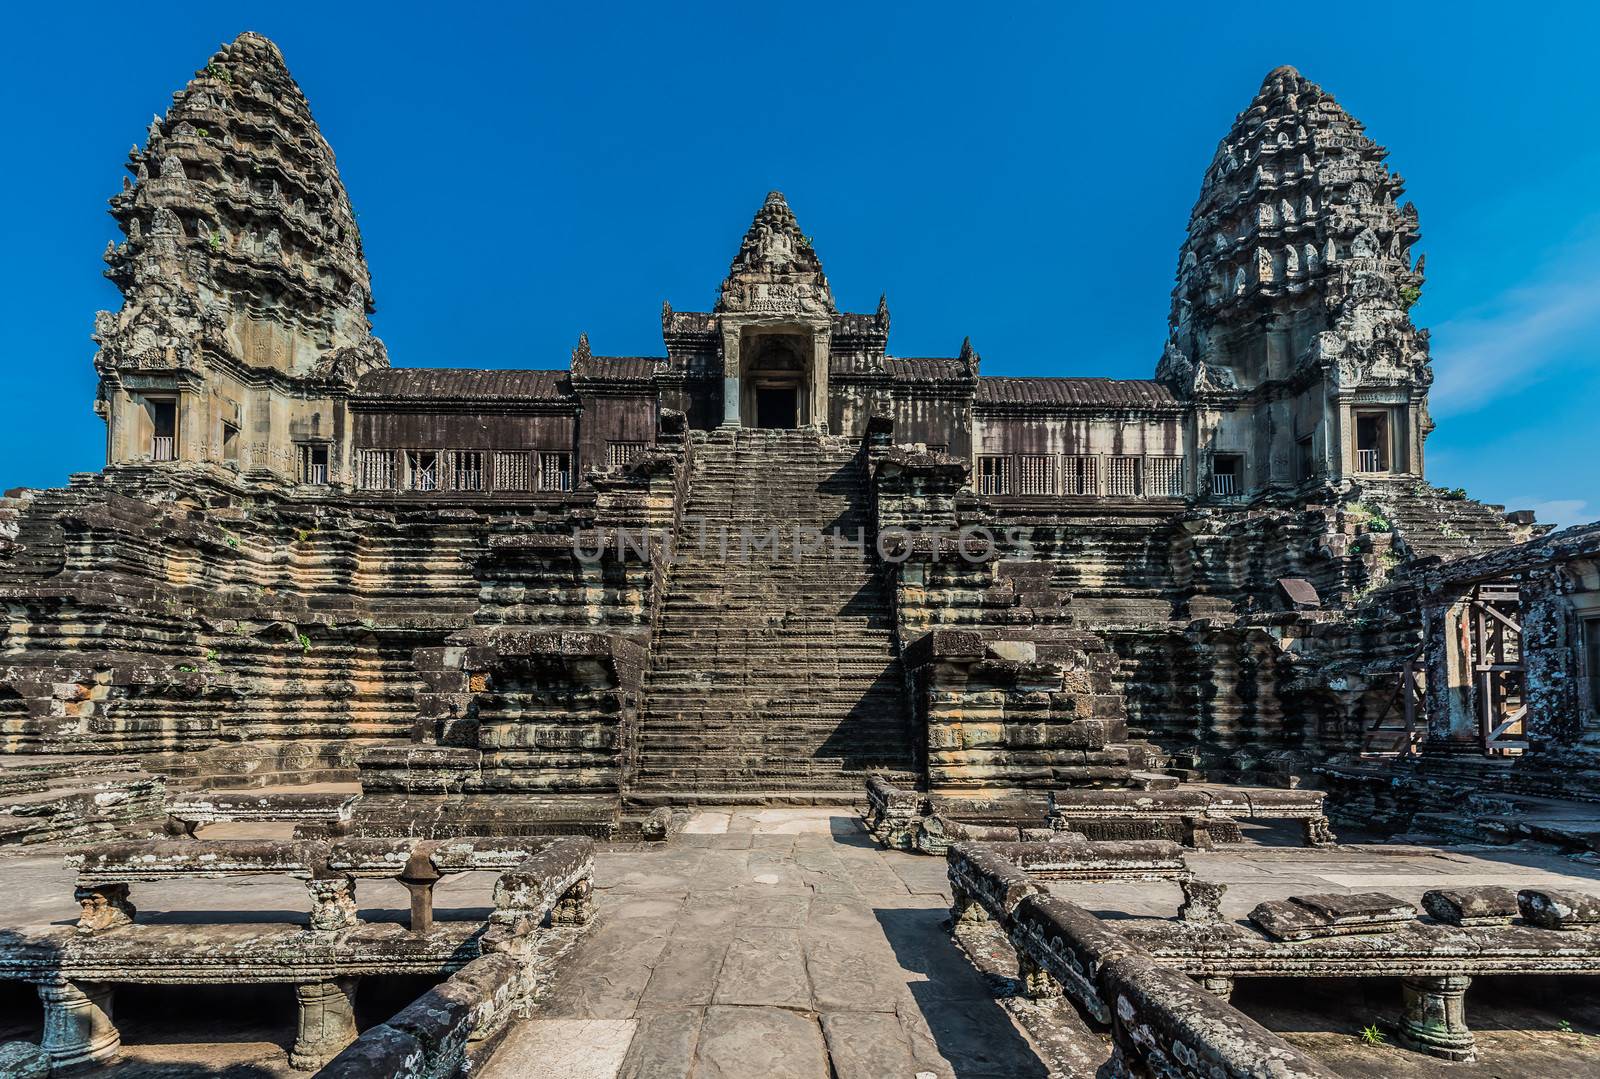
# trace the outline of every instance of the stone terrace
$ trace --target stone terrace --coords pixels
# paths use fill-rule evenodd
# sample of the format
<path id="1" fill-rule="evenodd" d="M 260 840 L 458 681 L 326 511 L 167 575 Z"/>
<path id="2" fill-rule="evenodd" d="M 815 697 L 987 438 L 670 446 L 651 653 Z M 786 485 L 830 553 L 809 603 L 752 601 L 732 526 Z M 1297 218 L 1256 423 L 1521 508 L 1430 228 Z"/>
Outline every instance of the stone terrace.
<path id="1" fill-rule="evenodd" d="M 597 921 L 563 961 L 534 1015 L 513 1026 L 482 1072 L 489 1079 L 541 1074 L 574 1079 L 884 1079 L 979 1079 L 1093 1076 L 1109 1049 L 1062 1001 L 1035 1003 L 1019 996 L 1007 948 L 985 930 L 961 935 L 974 963 L 948 932 L 949 888 L 943 859 L 878 849 L 847 809 L 738 807 L 697 812 L 682 833 L 663 846 L 615 846 L 596 855 Z M 1396 992 L 1381 980 L 1295 982 L 1241 980 L 1235 1004 L 1345 1076 L 1479 1076 L 1514 1074 L 1591 1074 L 1600 1044 L 1600 998 L 1584 981 L 1525 978 L 1475 983 L 1467 1005 L 1479 1037 L 1480 1063 L 1451 1066 L 1391 1045 L 1363 1046 L 1360 1027 L 1393 1014 Z M 1553 886 L 1600 893 L 1600 869 L 1544 850 L 1524 847 L 1353 845 L 1306 851 L 1292 827 L 1246 825 L 1251 844 L 1186 855 L 1199 877 L 1228 883 L 1223 914 L 1240 920 L 1255 903 L 1292 894 L 1382 890 L 1414 902 L 1431 886 Z M 111 1073 L 119 1076 L 214 1074 L 229 1066 L 253 1075 L 290 1075 L 283 1050 L 293 1035 L 287 1011 L 282 1022 L 218 1020 L 213 1028 L 123 1020 L 129 1061 Z M 249 912 L 251 920 L 291 919 L 304 908 L 304 886 L 281 878 L 141 885 L 142 921 L 176 920 L 166 910 Z M 52 853 L 2 859 L 11 924 L 72 920 L 71 874 Z M 1106 918 L 1173 916 L 1180 898 L 1176 883 L 1053 884 L 1058 893 Z M 441 916 L 488 907 L 492 873 L 448 877 L 437 890 Z M 392 881 L 362 881 L 360 907 L 404 909 L 406 892 Z M 198 997 L 169 995 L 179 1010 Z M 1574 1030 L 1551 1029 L 1564 1017 Z"/>

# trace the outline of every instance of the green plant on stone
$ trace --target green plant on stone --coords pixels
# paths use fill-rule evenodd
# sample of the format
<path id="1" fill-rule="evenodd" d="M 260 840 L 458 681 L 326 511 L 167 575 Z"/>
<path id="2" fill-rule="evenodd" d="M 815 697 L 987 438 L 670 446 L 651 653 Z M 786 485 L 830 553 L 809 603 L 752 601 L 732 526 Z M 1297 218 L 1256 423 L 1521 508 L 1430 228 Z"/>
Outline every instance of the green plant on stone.
<path id="1" fill-rule="evenodd" d="M 1572 1023 L 1565 1018 L 1558 1020 L 1557 1025 L 1558 1030 L 1564 1033 L 1573 1033 L 1574 1029 Z"/>
<path id="2" fill-rule="evenodd" d="M 1466 489 L 1461 487 L 1442 489 L 1440 491 L 1441 498 L 1452 501 L 1464 501 L 1468 497 Z"/>
<path id="3" fill-rule="evenodd" d="M 311 639 L 304 633 L 298 633 L 297 638 L 303 652 L 309 652 L 311 647 Z"/>
<path id="4" fill-rule="evenodd" d="M 220 250 L 222 245 L 221 237 L 219 232 L 212 230 L 209 236 L 209 245 L 211 250 L 215 252 Z"/>
<path id="5" fill-rule="evenodd" d="M 1420 286 L 1410 285 L 1412 286 L 1403 286 L 1399 291 L 1399 295 L 1402 303 L 1408 310 L 1419 301 L 1422 291 Z"/>
<path id="6" fill-rule="evenodd" d="M 1370 1024 L 1361 1029 L 1360 1036 L 1364 1044 L 1376 1046 L 1385 1044 L 1386 1039 L 1384 1033 L 1374 1024 Z"/>
<path id="7" fill-rule="evenodd" d="M 197 670 L 193 665 L 187 664 L 179 664 L 176 668 L 177 671 L 181 673 L 193 673 Z"/>

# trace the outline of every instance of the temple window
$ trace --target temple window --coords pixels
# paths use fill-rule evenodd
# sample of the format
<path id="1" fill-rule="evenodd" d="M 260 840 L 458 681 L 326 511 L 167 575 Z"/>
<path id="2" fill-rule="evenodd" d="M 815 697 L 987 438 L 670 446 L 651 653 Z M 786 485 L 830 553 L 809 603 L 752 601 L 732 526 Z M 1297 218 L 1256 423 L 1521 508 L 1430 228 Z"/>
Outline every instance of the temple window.
<path id="1" fill-rule="evenodd" d="M 478 491 L 484 488 L 483 454 L 479 451 L 455 451 L 450 455 L 451 463 L 451 488 L 460 491 Z"/>
<path id="2" fill-rule="evenodd" d="M 987 495 L 994 494 L 1009 494 L 1011 490 L 1010 479 L 1009 458 L 997 455 L 987 455 L 978 457 L 979 473 L 979 493 Z"/>
<path id="3" fill-rule="evenodd" d="M 298 446 L 298 481 L 304 484 L 325 485 L 329 483 L 329 446 L 324 443 L 303 443 Z"/>
<path id="4" fill-rule="evenodd" d="M 1357 472 L 1380 473 L 1391 471 L 1391 458 L 1388 415 L 1383 412 L 1362 412 L 1356 414 Z"/>
<path id="5" fill-rule="evenodd" d="M 572 453 L 564 451 L 546 451 L 539 454 L 539 488 L 543 491 L 572 491 Z"/>
<path id="6" fill-rule="evenodd" d="M 607 463 L 609 467 L 617 467 L 626 464 L 639 454 L 643 452 L 646 446 L 645 442 L 631 441 L 613 441 L 607 443 Z"/>
<path id="7" fill-rule="evenodd" d="M 238 425 L 232 423 L 224 422 L 222 426 L 221 437 L 221 447 L 222 459 L 225 463 L 237 465 L 239 461 L 240 429 Z"/>
<path id="8" fill-rule="evenodd" d="M 1242 491 L 1242 481 L 1243 459 L 1239 454 L 1214 454 L 1212 462 L 1212 473 L 1211 492 L 1214 497 L 1229 498 L 1239 495 Z"/>
<path id="9" fill-rule="evenodd" d="M 1083 496 L 1096 496 L 1099 492 L 1099 459 L 1092 455 L 1069 456 L 1064 459 L 1063 482 L 1063 493 L 1068 495 Z"/>
<path id="10" fill-rule="evenodd" d="M 1111 457 L 1108 479 L 1108 494 L 1114 497 L 1137 497 L 1143 494 L 1143 462 L 1141 457 L 1120 455 Z"/>
<path id="11" fill-rule="evenodd" d="M 171 461 L 177 458 L 176 445 L 178 410 L 178 401 L 174 398 L 157 398 L 148 400 L 152 425 L 152 435 L 150 456 L 153 461 Z"/>
<path id="12" fill-rule="evenodd" d="M 1296 442 L 1296 456 L 1298 479 L 1304 481 L 1313 478 L 1317 472 L 1312 435 L 1307 435 Z"/>
<path id="13" fill-rule="evenodd" d="M 360 452 L 359 483 L 361 488 L 372 490 L 392 490 L 396 485 L 397 455 L 395 450 L 368 450 Z"/>
<path id="14" fill-rule="evenodd" d="M 494 486 L 497 491 L 527 491 L 531 489 L 531 454 L 526 451 L 497 451 L 494 457 Z"/>
<path id="15" fill-rule="evenodd" d="M 1052 495 L 1056 493 L 1055 474 L 1055 458 L 1051 455 L 1022 455 L 1019 464 L 1020 493 L 1024 495 Z"/>
<path id="16" fill-rule="evenodd" d="M 434 451 L 413 450 L 406 453 L 407 477 L 407 485 L 409 489 L 419 491 L 437 491 L 439 486 L 438 453 Z"/>
<path id="17" fill-rule="evenodd" d="M 1184 494 L 1184 459 L 1180 456 L 1152 456 L 1145 459 L 1145 494 L 1152 497 L 1162 497 L 1181 498 Z"/>

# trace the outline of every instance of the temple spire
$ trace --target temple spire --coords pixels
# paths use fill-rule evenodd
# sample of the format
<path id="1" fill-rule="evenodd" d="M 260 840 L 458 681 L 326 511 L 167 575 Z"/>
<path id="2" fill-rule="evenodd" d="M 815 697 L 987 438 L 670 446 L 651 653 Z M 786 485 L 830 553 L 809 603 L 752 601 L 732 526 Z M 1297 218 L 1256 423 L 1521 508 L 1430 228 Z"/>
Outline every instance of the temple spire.
<path id="1" fill-rule="evenodd" d="M 832 295 L 810 237 L 804 234 L 781 192 L 771 190 L 749 226 L 723 286 L 715 310 L 724 312 L 832 314 L 835 310 Z"/>
<path id="2" fill-rule="evenodd" d="M 127 238 L 107 253 L 108 275 L 125 295 L 122 310 L 97 317 L 98 366 L 103 373 L 120 367 L 195 366 L 203 353 L 297 377 L 348 377 L 388 361 L 370 328 L 371 287 L 356 220 L 329 147 L 275 44 L 259 34 L 245 32 L 216 52 L 151 124 L 144 148 L 135 148 L 127 164 L 136 181 L 111 199 L 111 210 Z"/>

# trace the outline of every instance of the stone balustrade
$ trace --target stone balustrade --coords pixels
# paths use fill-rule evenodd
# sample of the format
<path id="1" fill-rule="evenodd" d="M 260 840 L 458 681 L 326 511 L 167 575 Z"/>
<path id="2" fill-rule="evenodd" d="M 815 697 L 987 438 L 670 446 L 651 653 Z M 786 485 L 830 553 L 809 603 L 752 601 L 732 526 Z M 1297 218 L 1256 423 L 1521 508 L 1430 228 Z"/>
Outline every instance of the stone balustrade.
<path id="1" fill-rule="evenodd" d="M 1094 1019 L 1110 1027 L 1113 1046 L 1112 1074 L 1155 1075 L 1177 1079 L 1210 1079 L 1214 1076 L 1272 1076 L 1284 1079 L 1331 1079 L 1333 1073 L 1191 979 L 1164 967 L 1138 944 L 1081 907 L 1047 893 L 993 849 L 959 847 L 950 856 L 982 874 L 986 883 L 976 886 L 1006 912 L 1000 918 L 1018 958 L 1019 975 L 1026 993 L 1036 998 L 1067 995 Z"/>
<path id="2" fill-rule="evenodd" d="M 121 1045 L 112 1017 L 113 985 L 163 984 L 274 983 L 296 985 L 300 1024 L 289 1062 L 301 1071 L 321 1067 L 357 1039 L 352 1002 L 360 977 L 383 975 L 455 976 L 395 1018 L 416 1036 L 445 1013 L 467 1017 L 457 1042 L 423 1038 L 434 1055 L 465 1052 L 467 1043 L 487 1035 L 530 989 L 547 934 L 580 930 L 593 918 L 593 842 L 583 837 L 518 840 L 469 839 L 445 841 L 356 839 L 339 842 L 161 841 L 103 844 L 66 859 L 79 872 L 76 893 L 84 912 L 77 926 L 9 932 L 0 938 L 0 977 L 34 982 L 45 1006 L 44 1048 L 56 1068 L 107 1063 Z M 133 883 L 192 878 L 211 879 L 275 873 L 304 880 L 312 900 L 307 926 L 224 922 L 198 925 L 138 925 L 129 893 Z M 445 875 L 478 870 L 499 871 L 488 921 L 433 922 L 432 887 Z M 411 924 L 365 923 L 356 917 L 355 884 L 357 879 L 398 879 L 412 894 Z"/>

